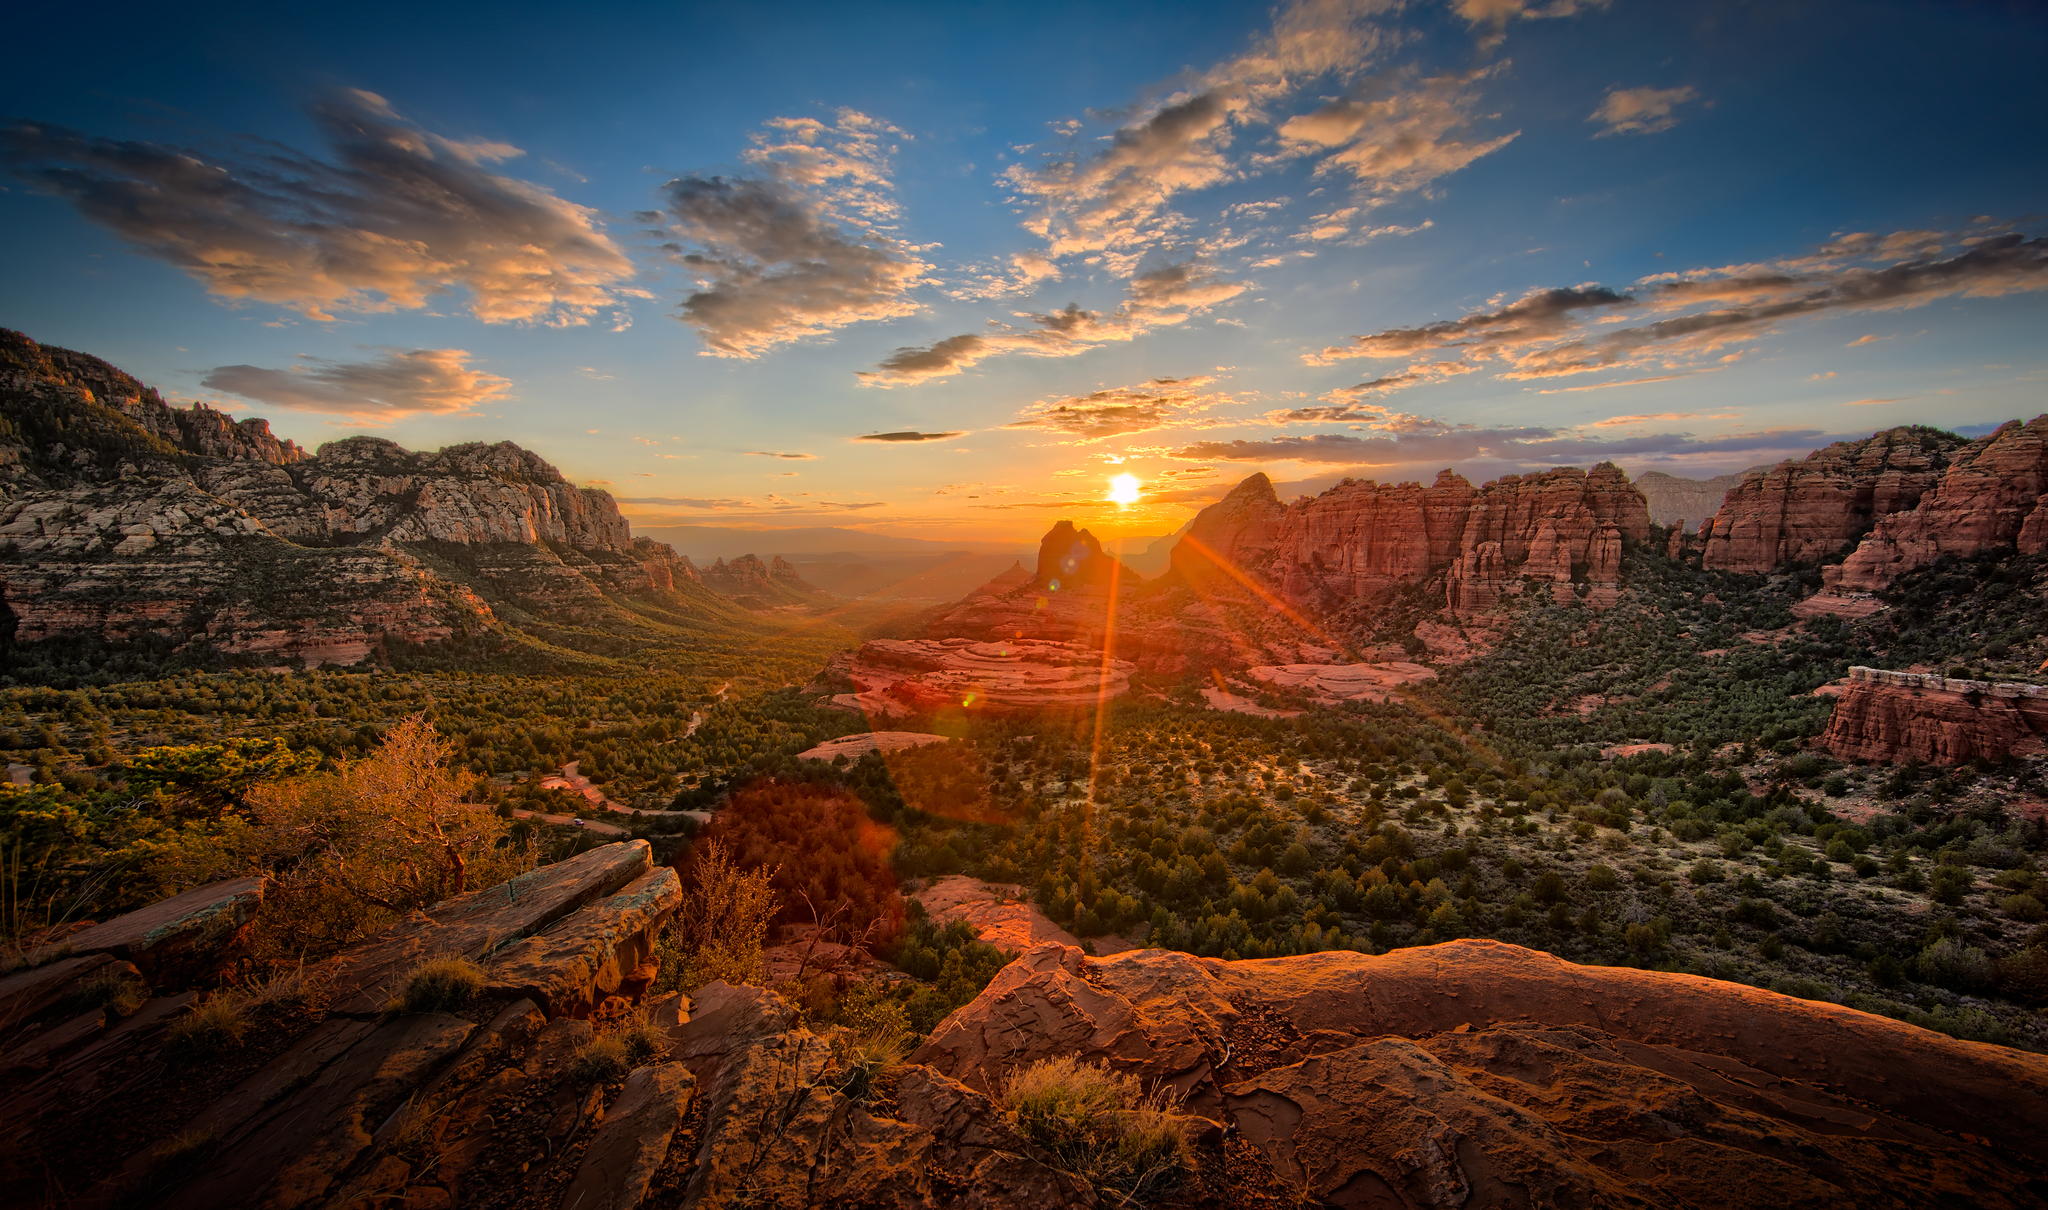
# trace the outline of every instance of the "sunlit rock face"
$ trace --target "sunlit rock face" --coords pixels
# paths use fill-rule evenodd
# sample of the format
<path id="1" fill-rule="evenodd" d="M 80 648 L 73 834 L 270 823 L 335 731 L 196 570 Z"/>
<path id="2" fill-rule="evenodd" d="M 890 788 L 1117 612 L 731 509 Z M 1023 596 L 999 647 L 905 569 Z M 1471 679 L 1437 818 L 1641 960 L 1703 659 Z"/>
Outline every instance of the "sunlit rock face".
<path id="1" fill-rule="evenodd" d="M 1619 581 L 1623 544 L 1649 538 L 1648 506 L 1619 468 L 1604 463 L 1588 471 L 1570 468 L 1503 478 L 1478 487 L 1447 469 L 1431 484 L 1346 481 L 1315 497 L 1282 505 L 1265 475 L 1253 475 L 1199 516 L 1173 554 L 1173 570 L 1186 582 L 1225 589 L 1244 576 L 1295 600 L 1329 607 L 1383 598 L 1399 590 L 1443 579 L 1442 604 L 1455 614 L 1488 613 L 1526 577 L 1553 584 L 1558 597 L 1589 596 L 1595 605 L 1607 602 Z"/>
<path id="2" fill-rule="evenodd" d="M 1766 573 L 1789 563 L 1812 562 L 1838 553 L 1887 517 L 1913 508 L 1934 487 L 1963 442 L 1953 435 L 1926 427 L 1900 427 L 1857 441 L 1836 443 L 1796 461 L 1750 473 L 1728 493 L 1721 506 L 1701 529 L 1704 567 L 1742 573 Z"/>
<path id="3" fill-rule="evenodd" d="M 990 713 L 1093 708 L 1128 691 L 1135 666 L 1131 661 L 1103 658 L 1099 647 L 1038 639 L 982 641 L 966 637 L 904 640 L 874 640 L 836 658 L 824 674 L 828 682 L 850 685 L 850 690 L 831 697 L 832 703 L 879 720 L 943 711 Z"/>
<path id="4" fill-rule="evenodd" d="M 1542 952 L 1481 939 L 1368 955 L 1340 951 L 1253 961 L 1222 961 L 1155 949 L 1094 959 L 1069 946 L 1041 945 L 1010 965 L 910 1057 L 982 1092 L 999 1090 L 1010 1072 L 1054 1056 L 1089 1056 L 1185 1095 L 1187 1108 L 1225 1124 L 1289 1184 L 1329 1206 L 1469 1206 L 1822 1205 L 1963 1203 L 2017 1207 L 2035 1200 L 2031 1139 L 2048 1126 L 2048 1058 L 1956 1039 L 1850 1009 L 1688 975 L 1574 965 Z M 1915 1172 L 1914 1193 L 1901 1203 L 1900 1163 Z"/>
<path id="5" fill-rule="evenodd" d="M 1857 667 L 1839 689 L 1828 726 L 1818 742 L 1822 748 L 1843 759 L 1863 762 L 1956 765 L 1979 759 L 1998 763 L 2012 758 L 2048 755 L 2048 687 L 2024 684 L 1997 683 Z"/>
<path id="6" fill-rule="evenodd" d="M 1937 483 L 1911 509 L 1888 514 L 1840 565 L 1823 570 L 1828 589 L 1847 593 L 1881 590 L 1902 575 L 1949 555 L 1968 556 L 2009 549 L 2021 554 L 2048 554 L 2048 414 L 2024 423 L 2014 421 L 1956 451 Z"/>
<path id="7" fill-rule="evenodd" d="M 17 642 L 84 637 L 120 642 L 155 640 L 177 647 L 306 663 L 354 663 L 389 643 L 431 643 L 488 628 L 496 618 L 474 586 L 564 618 L 593 617 L 611 609 L 606 593 L 672 593 L 696 572 L 665 545 L 634 539 L 607 492 L 574 486 L 543 459 L 511 443 L 461 445 L 418 454 L 381 439 L 360 437 L 329 443 L 311 456 L 255 420 L 237 422 L 203 407 L 175 409 L 138 381 L 94 357 L 40 345 L 17 333 L 0 333 L 0 409 L 12 426 L 0 443 L 0 592 Z"/>

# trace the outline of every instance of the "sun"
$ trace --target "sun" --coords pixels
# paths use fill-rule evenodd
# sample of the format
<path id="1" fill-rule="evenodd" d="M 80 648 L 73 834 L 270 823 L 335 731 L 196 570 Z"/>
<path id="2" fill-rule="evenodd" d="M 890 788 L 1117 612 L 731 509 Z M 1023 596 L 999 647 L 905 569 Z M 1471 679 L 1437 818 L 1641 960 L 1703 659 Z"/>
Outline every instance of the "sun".
<path id="1" fill-rule="evenodd" d="M 1140 481 L 1134 474 L 1122 473 L 1110 478 L 1108 500 L 1121 506 L 1126 506 L 1136 503 L 1140 498 Z"/>

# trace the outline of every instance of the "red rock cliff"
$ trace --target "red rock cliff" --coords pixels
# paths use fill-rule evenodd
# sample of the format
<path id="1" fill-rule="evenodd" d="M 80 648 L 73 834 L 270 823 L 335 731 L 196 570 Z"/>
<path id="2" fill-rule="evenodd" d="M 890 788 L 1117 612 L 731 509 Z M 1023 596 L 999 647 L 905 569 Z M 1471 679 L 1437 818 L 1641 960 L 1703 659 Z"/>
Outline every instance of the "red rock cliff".
<path id="1" fill-rule="evenodd" d="M 1785 564 L 1823 559 L 1863 536 L 1884 517 L 1913 508 L 1938 481 L 1962 439 L 1936 429 L 1915 426 L 1891 429 L 1860 441 L 1836 443 L 1798 460 L 1746 475 L 1702 528 L 1704 567 L 1742 573 L 1766 573 Z"/>
<path id="2" fill-rule="evenodd" d="M 1938 483 L 1912 509 L 1885 516 L 1843 563 L 1824 572 L 1830 590 L 1868 593 L 1885 587 L 1898 577 L 1947 555 L 1971 555 L 2012 548 L 2023 554 L 2048 553 L 2048 414 L 2023 424 L 2015 419 L 1956 453 Z"/>
<path id="3" fill-rule="evenodd" d="M 1992 761 L 2048 754 L 2048 687 L 1988 682 L 1859 667 L 1852 669 L 1819 745 L 1840 758 L 1861 762 L 1900 763 L 1911 760 L 1940 765 L 1957 765 L 1981 758 Z"/>

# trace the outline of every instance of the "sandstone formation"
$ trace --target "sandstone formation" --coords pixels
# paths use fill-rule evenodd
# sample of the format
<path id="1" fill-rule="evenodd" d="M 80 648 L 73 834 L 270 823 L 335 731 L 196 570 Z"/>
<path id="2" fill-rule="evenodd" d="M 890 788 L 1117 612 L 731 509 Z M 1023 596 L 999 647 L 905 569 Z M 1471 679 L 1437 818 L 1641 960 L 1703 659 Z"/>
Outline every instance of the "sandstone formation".
<path id="1" fill-rule="evenodd" d="M 633 537 L 608 493 L 572 485 L 540 457 L 509 443 L 461 445 L 415 454 L 379 438 L 355 437 L 328 443 L 312 454 L 274 436 L 262 420 L 235 421 L 204 407 L 171 408 L 152 390 L 100 360 L 0 332 L 0 523 L 0 645 L 84 638 L 311 663 L 356 663 L 389 644 L 433 643 L 492 629 L 506 608 L 564 620 L 601 620 L 618 615 L 612 596 L 634 596 L 671 612 L 705 614 L 725 607 L 698 584 L 695 570 L 666 546 Z"/>
<path id="2" fill-rule="evenodd" d="M 951 737 L 923 732 L 897 731 L 871 731 L 841 737 L 823 742 L 798 754 L 796 758 L 831 762 L 840 759 L 856 760 L 871 752 L 884 753 L 949 741 Z"/>
<path id="3" fill-rule="evenodd" d="M 779 555 L 764 563 L 757 555 L 744 554 L 729 561 L 721 558 L 697 572 L 706 586 L 723 595 L 754 607 L 801 602 L 815 597 L 817 591 L 802 579 L 794 566 Z"/>
<path id="4" fill-rule="evenodd" d="M 2033 1141 L 2048 1130 L 2048 1057 L 1949 1038 L 1845 1008 L 1691 976 L 1577 965 L 1500 942 L 1466 940 L 1372 957 L 1346 951 L 1236 963 L 1152 950 L 1093 960 L 1070 948 L 1045 945 L 1014 962 L 911 1057 L 980 1091 L 998 1088 L 1009 1070 L 1052 1055 L 1089 1055 L 1185 1094 L 1191 1110 L 1226 1122 L 1258 1149 L 1280 1179 L 1333 1206 L 1553 1206 L 2032 1205 L 2041 1191 Z"/>
<path id="5" fill-rule="evenodd" d="M 773 991 L 718 982 L 645 1000 L 647 945 L 672 905 L 675 871 L 650 868 L 644 842 L 602 847 L 442 905 L 335 959 L 308 1010 L 198 1065 L 165 1042 L 195 995 L 150 995 L 133 967 L 105 953 L 58 958 L 0 981 L 9 1020 L 0 1106 L 19 1127 L 0 1143 L 0 1196 L 19 1206 L 546 1210 L 726 1207 L 1033 1210 L 1120 1202 L 1088 1185 L 1015 1125 L 999 1101 L 1007 1074 L 1040 1058 L 1072 1058 L 1128 1072 L 1174 1100 L 1191 1165 L 1165 1204 L 1190 1208 L 1268 1205 L 1279 1188 L 1334 1206 L 2025 1206 L 2039 1203 L 2037 1141 L 2048 1129 L 2048 1057 L 1943 1036 L 1838 1006 L 1680 974 L 1581 966 L 1496 941 L 1460 941 L 1372 956 L 1345 951 L 1236 963 L 1150 949 L 1096 959 L 1059 940 L 1030 947 L 903 1061 L 872 1062 L 844 1030 L 811 1022 Z M 477 999 L 431 1012 L 361 1011 L 357 982 L 422 949 L 474 957 L 493 974 Z M 988 886 L 951 878 L 932 888 L 936 914 L 989 917 Z M 613 1020 L 638 1002 L 632 1063 L 597 1063 Z M 136 980 L 139 995 L 77 1013 L 81 981 Z"/>
<path id="6" fill-rule="evenodd" d="M 1650 522 L 1645 502 L 1618 468 L 1605 462 L 1588 471 L 1571 468 L 1501 478 L 1478 488 L 1447 469 L 1430 486 L 1347 481 L 1317 496 L 1282 505 L 1265 475 L 1253 475 L 1197 517 L 1174 550 L 1173 569 L 1183 581 L 1224 591 L 1248 578 L 1298 602 L 1329 608 L 1382 598 L 1402 589 L 1442 581 L 1440 602 L 1455 615 L 1489 614 L 1527 578 L 1546 583 L 1559 601 L 1586 594 L 1596 605 L 1610 602 L 1620 579 L 1624 543 L 1647 540 Z"/>
<path id="7" fill-rule="evenodd" d="M 1392 699 L 1401 686 L 1422 680 L 1432 679 L 1437 674 L 1431 669 L 1405 660 L 1380 663 L 1329 664 L 1294 664 L 1250 667 L 1245 675 L 1270 687 L 1300 693 L 1321 704 L 1336 704 L 1355 701 L 1385 702 Z"/>
<path id="8" fill-rule="evenodd" d="M 1938 482 L 1912 508 L 1885 515 L 1843 563 L 1824 572 L 1829 595 L 1875 592 L 1888 586 L 1900 576 L 1949 555 L 1966 556 L 2009 550 L 2021 554 L 2048 554 L 2048 414 L 2024 423 L 2012 421 L 1954 453 Z"/>
<path id="9" fill-rule="evenodd" d="M 2048 755 L 2048 686 L 1972 680 L 1854 666 L 1835 696 L 1835 707 L 1819 745 L 1842 759 L 1862 762 L 1955 765 L 1981 759 L 1996 762 L 2013 758 Z"/>
<path id="10" fill-rule="evenodd" d="M 1135 667 L 1130 661 L 1110 659 L 1084 645 L 1037 639 L 985 641 L 969 638 L 874 640 L 835 658 L 820 679 L 826 684 L 851 686 L 831 698 L 833 704 L 881 720 L 943 710 L 960 710 L 972 713 L 1002 713 L 1023 710 L 1088 708 L 1127 692 Z"/>
<path id="11" fill-rule="evenodd" d="M 1705 568 L 1740 573 L 1767 573 L 1788 564 L 1814 562 L 1838 553 L 1868 533 L 1881 519 L 1913 508 L 1938 481 L 1963 439 L 1937 429 L 1917 426 L 1890 429 L 1863 440 L 1836 443 L 1798 460 L 1747 473 L 1701 530 Z"/>

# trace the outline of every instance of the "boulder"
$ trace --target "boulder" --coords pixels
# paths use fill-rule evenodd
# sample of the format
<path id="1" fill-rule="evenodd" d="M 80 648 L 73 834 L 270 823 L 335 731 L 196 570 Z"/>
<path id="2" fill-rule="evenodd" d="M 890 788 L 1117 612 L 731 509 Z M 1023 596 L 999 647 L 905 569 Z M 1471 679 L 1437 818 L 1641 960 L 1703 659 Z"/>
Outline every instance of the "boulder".
<path id="1" fill-rule="evenodd" d="M 637 1068 L 628 1075 L 617 1099 L 608 1108 L 561 1203 L 562 1210 L 634 1210 L 642 1204 L 688 1107 L 695 1081 L 684 1063 L 670 1062 Z"/>
<path id="2" fill-rule="evenodd" d="M 674 867 L 661 866 L 642 875 L 617 894 L 584 907 L 564 917 L 542 931 L 497 951 L 486 974 L 493 993 L 531 996 L 554 1015 L 586 1013 L 605 997 L 614 993 L 652 956 L 658 930 L 682 902 L 682 888 Z"/>
<path id="3" fill-rule="evenodd" d="M 45 961 L 59 953 L 107 953 L 129 960 L 157 983 L 195 975 L 214 963 L 236 939 L 261 905 L 267 883 L 263 878 L 247 877 L 212 883 L 70 934 L 49 951 L 31 955 L 31 962 Z"/>
<path id="4" fill-rule="evenodd" d="M 315 968 L 316 975 L 336 987 L 352 989 L 332 1007 L 338 1013 L 366 1016 L 382 1013 L 412 970 L 427 959 L 450 957 L 480 959 L 551 924 L 578 907 L 614 893 L 651 869 L 651 849 L 646 841 L 636 840 L 601 846 L 564 861 L 541 867 L 491 888 L 462 895 L 414 915 L 379 938 L 344 952 Z"/>

